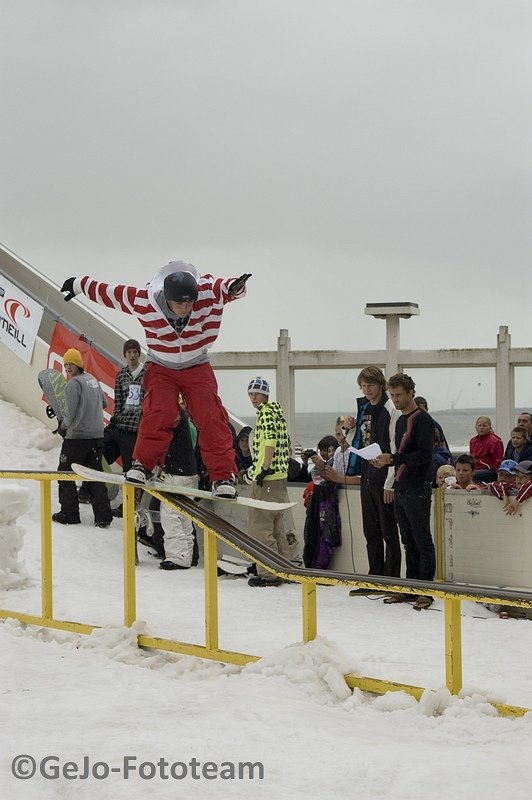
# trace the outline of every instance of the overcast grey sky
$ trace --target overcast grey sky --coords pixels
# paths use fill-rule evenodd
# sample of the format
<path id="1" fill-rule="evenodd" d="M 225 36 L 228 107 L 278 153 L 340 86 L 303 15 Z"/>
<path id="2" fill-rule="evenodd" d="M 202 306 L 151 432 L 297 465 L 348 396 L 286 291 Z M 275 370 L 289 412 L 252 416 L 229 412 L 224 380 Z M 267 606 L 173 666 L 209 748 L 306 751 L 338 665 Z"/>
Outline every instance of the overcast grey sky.
<path id="1" fill-rule="evenodd" d="M 280 328 L 289 328 L 293 349 L 367 349 L 384 347 L 384 324 L 363 315 L 366 302 L 409 300 L 420 304 L 421 316 L 402 324 L 403 347 L 494 347 L 499 325 L 509 325 L 514 346 L 530 346 L 532 11 L 530 0 L 159 0 L 0 0 L 0 242 L 59 283 L 70 275 L 91 274 L 105 280 L 143 285 L 158 267 L 175 257 L 192 261 L 202 272 L 230 276 L 252 271 L 247 300 L 227 308 L 217 349 L 274 349 Z M 138 333 L 119 316 L 113 313 L 113 324 Z"/>

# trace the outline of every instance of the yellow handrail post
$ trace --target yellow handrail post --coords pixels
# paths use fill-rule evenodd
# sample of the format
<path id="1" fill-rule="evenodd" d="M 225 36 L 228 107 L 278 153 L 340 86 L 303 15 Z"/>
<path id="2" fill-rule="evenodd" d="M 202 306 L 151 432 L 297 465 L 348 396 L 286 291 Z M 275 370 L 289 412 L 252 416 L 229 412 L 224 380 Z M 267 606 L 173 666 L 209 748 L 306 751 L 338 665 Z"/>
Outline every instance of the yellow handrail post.
<path id="1" fill-rule="evenodd" d="M 53 590 L 52 567 L 52 530 L 51 507 L 51 479 L 40 481 L 41 507 L 41 599 L 42 617 L 45 619 L 53 619 Z"/>
<path id="2" fill-rule="evenodd" d="M 219 650 L 218 631 L 218 592 L 217 569 L 217 540 L 213 531 L 206 527 L 203 530 L 204 575 L 205 611 L 205 644 L 208 651 Z"/>
<path id="3" fill-rule="evenodd" d="M 131 626 L 136 618 L 136 587 L 135 564 L 135 487 L 125 484 L 122 488 L 123 528 L 123 560 L 124 582 L 124 626 Z"/>
<path id="4" fill-rule="evenodd" d="M 317 634 L 317 601 L 316 582 L 312 580 L 302 580 L 302 608 L 303 630 L 303 641 L 308 642 L 316 638 Z"/>
<path id="5" fill-rule="evenodd" d="M 462 653 L 461 630 L 461 600 L 451 597 L 445 597 L 444 602 L 445 640 L 446 670 L 446 684 L 451 694 L 455 695 L 459 693 L 462 688 Z"/>
<path id="6" fill-rule="evenodd" d="M 436 502 L 435 506 L 436 512 L 436 580 L 443 580 L 443 511 L 444 493 L 441 488 L 437 488 L 436 493 Z"/>

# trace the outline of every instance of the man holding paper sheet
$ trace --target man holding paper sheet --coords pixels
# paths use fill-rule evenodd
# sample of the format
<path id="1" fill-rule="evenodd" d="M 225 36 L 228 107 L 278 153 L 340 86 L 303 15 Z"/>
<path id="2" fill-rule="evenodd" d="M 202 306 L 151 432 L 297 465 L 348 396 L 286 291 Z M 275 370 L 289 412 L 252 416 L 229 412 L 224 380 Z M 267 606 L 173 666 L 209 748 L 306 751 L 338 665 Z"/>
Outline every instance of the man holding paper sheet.
<path id="1" fill-rule="evenodd" d="M 359 373 L 357 381 L 363 395 L 357 402 L 359 411 L 357 415 L 360 447 L 350 449 L 361 457 L 361 500 L 363 527 L 367 550 L 370 575 L 400 577 L 401 561 L 401 552 L 394 508 L 394 469 L 392 465 L 388 471 L 376 467 L 373 460 L 382 452 L 395 452 L 395 424 L 401 415 L 386 393 L 386 378 L 378 366 L 368 366 Z M 327 469 L 326 478 L 330 480 L 340 480 Z M 352 590 L 351 595 L 368 594 L 367 590 Z"/>
<path id="2" fill-rule="evenodd" d="M 432 450 L 434 438 L 434 422 L 428 414 L 417 407 L 414 399 L 415 384 L 410 376 L 399 373 L 390 378 L 388 384 L 390 395 L 396 408 L 401 414 L 396 424 L 395 433 L 396 452 L 384 452 L 372 462 L 378 468 L 395 467 L 395 511 L 405 551 L 408 578 L 432 581 L 435 573 L 435 551 L 430 529 L 432 465 Z M 429 607 L 434 600 L 429 596 L 410 597 L 406 594 L 396 593 L 385 599 L 384 603 L 397 603 L 415 599 L 414 608 L 420 610 Z"/>

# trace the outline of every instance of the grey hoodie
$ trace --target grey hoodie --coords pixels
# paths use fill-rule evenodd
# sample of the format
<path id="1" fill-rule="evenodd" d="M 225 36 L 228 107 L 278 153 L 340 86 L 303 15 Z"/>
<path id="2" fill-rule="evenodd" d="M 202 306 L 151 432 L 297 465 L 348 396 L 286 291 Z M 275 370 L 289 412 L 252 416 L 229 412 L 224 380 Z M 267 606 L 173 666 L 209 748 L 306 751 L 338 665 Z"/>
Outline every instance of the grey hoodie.
<path id="1" fill-rule="evenodd" d="M 67 384 L 65 393 L 66 411 L 62 424 L 67 430 L 66 439 L 94 439 L 103 438 L 104 432 L 104 426 L 103 409 L 107 404 L 99 383 L 91 374 L 85 372 L 71 378 Z"/>

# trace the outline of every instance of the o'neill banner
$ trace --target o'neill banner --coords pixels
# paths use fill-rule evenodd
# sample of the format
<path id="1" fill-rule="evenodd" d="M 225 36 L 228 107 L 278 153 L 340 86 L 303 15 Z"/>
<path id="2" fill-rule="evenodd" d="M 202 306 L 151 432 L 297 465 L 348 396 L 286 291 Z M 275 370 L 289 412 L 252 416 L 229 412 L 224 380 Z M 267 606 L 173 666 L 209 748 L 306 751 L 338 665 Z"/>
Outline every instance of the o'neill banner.
<path id="1" fill-rule="evenodd" d="M 34 346 L 44 309 L 8 280 L 0 273 L 0 342 L 4 344 L 26 363 L 31 363 Z"/>

